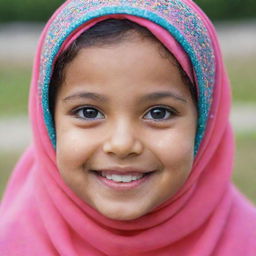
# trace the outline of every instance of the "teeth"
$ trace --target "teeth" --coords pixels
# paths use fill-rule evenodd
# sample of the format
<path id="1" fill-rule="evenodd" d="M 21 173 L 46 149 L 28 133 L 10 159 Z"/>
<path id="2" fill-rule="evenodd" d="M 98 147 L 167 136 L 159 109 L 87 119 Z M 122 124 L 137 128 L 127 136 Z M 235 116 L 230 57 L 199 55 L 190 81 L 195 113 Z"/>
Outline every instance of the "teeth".
<path id="1" fill-rule="evenodd" d="M 126 183 L 140 179 L 143 177 L 143 174 L 137 176 L 127 175 L 123 175 L 111 174 L 113 175 L 106 174 L 102 172 L 101 175 L 106 178 L 110 180 L 112 180 L 116 182 L 121 182 Z"/>
<path id="2" fill-rule="evenodd" d="M 122 182 L 129 182 L 133 181 L 132 176 L 123 176 L 122 178 Z"/>

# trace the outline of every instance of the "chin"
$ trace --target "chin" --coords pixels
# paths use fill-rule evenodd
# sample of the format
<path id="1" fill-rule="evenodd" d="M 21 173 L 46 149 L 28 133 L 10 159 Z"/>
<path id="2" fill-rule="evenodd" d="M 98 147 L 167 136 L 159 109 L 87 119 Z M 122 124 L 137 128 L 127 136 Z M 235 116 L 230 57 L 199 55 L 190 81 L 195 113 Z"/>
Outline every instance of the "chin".
<path id="1" fill-rule="evenodd" d="M 120 221 L 131 221 L 139 218 L 145 215 L 148 212 L 141 210 L 143 211 L 138 211 L 138 209 L 135 211 L 131 211 L 131 208 L 133 207 L 127 208 L 129 207 L 121 208 L 114 208 L 114 207 L 110 209 L 105 209 L 101 208 L 96 210 L 101 213 L 104 216 L 110 219 Z"/>

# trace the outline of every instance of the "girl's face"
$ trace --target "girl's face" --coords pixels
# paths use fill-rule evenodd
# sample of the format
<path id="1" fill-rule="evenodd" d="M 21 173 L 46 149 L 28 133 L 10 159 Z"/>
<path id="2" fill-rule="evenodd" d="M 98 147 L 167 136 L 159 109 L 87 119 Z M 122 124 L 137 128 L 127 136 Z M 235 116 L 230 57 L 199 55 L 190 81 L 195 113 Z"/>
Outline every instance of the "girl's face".
<path id="1" fill-rule="evenodd" d="M 170 62 L 170 58 L 163 58 L 159 52 L 159 45 L 155 42 L 139 38 L 104 47 L 92 47 L 80 50 L 76 58 L 65 67 L 65 80 L 59 89 L 56 101 L 55 116 L 57 139 L 57 164 L 64 181 L 79 197 L 106 217 L 117 220 L 130 220 L 138 218 L 148 213 L 171 197 L 181 188 L 188 176 L 192 167 L 197 118 L 197 111 L 188 88 L 184 83 L 177 67 Z"/>

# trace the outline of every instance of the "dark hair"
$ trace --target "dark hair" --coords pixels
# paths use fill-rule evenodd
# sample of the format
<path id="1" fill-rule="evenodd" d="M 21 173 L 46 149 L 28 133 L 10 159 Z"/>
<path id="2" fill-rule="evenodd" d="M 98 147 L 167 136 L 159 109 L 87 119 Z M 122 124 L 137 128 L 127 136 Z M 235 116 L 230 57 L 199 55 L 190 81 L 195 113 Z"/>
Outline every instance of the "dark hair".
<path id="1" fill-rule="evenodd" d="M 108 19 L 98 23 L 83 33 L 69 46 L 67 50 L 60 54 L 55 63 L 51 79 L 49 90 L 49 104 L 50 110 L 53 115 L 54 112 L 55 100 L 58 89 L 64 80 L 64 70 L 65 66 L 73 60 L 81 49 L 94 46 L 102 47 L 103 46 L 119 43 L 126 40 L 130 39 L 134 36 L 140 35 L 142 37 L 160 44 L 160 48 L 159 49 L 162 56 L 167 58 L 172 56 L 172 61 L 175 60 L 173 64 L 177 66 L 184 82 L 188 87 L 191 93 L 192 98 L 196 105 L 197 99 L 197 95 L 196 88 L 190 80 L 187 75 L 184 71 L 181 66 L 175 58 L 169 51 L 149 30 L 131 21 L 124 19 L 121 20 L 117 19 Z"/>

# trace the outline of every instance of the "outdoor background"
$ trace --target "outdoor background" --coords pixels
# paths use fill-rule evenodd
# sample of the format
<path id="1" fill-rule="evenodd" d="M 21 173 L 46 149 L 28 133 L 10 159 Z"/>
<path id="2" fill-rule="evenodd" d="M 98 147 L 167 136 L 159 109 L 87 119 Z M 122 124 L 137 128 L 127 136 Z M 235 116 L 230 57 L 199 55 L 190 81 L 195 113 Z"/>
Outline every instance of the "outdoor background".
<path id="1" fill-rule="evenodd" d="M 0 200 L 8 178 L 18 158 L 31 139 L 31 134 L 27 117 L 27 103 L 33 57 L 36 49 L 36 44 L 43 26 L 56 7 L 64 1 L 58 0 L 0 0 Z M 250 199 L 256 203 L 256 0 L 198 0 L 196 1 L 215 23 L 221 44 L 227 69 L 232 83 L 233 93 L 233 105 L 231 119 L 235 129 L 237 148 L 235 162 L 235 169 L 233 177 L 235 183 Z"/>

